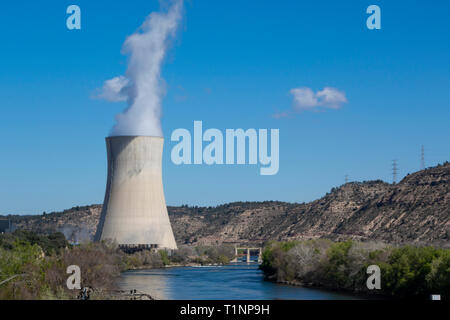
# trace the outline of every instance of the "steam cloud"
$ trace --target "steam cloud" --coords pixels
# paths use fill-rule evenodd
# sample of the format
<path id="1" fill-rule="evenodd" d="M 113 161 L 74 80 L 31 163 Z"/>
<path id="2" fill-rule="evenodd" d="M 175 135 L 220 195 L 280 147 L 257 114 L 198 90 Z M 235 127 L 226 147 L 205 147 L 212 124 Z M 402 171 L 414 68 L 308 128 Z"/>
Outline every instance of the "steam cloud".
<path id="1" fill-rule="evenodd" d="M 161 102 L 164 92 L 161 82 L 160 73 L 161 67 L 167 48 L 169 39 L 174 36 L 180 19 L 184 0 L 175 0 L 167 12 L 154 12 L 149 15 L 137 31 L 125 39 L 121 53 L 129 55 L 128 67 L 125 76 L 118 76 L 104 82 L 101 92 L 98 97 L 112 102 L 127 101 L 128 108 L 116 116 L 116 123 L 111 131 L 110 136 L 138 135 L 147 136 L 162 136 L 160 119 L 161 115 Z"/>

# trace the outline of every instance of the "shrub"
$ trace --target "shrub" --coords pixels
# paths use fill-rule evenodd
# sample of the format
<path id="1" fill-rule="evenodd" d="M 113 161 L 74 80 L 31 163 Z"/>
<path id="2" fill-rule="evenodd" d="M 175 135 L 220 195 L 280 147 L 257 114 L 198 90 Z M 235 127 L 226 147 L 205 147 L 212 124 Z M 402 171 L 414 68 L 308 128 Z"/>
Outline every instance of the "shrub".
<path id="1" fill-rule="evenodd" d="M 393 249 L 387 263 L 383 264 L 382 275 L 386 288 L 391 294 L 402 297 L 407 296 L 428 296 L 433 293 L 440 293 L 448 296 L 450 281 L 450 249 L 438 249 L 430 247 L 419 248 L 410 246 Z"/>
<path id="2" fill-rule="evenodd" d="M 167 251 L 163 250 L 159 250 L 159 253 L 163 264 L 166 265 L 170 264 L 170 262 Z"/>
<path id="3" fill-rule="evenodd" d="M 90 243 L 69 249 L 61 250 L 46 256 L 40 246 L 23 240 L 16 240 L 12 245 L 11 249 L 0 248 L 0 281 L 15 275 L 20 275 L 0 287 L 0 299 L 63 299 L 76 298 L 77 290 L 68 290 L 66 284 L 67 277 L 66 268 L 70 265 L 78 265 L 81 270 L 81 287 L 89 286 L 97 290 L 108 290 L 112 288 L 115 278 L 119 275 L 122 258 L 120 253 L 114 244 L 105 242 L 97 243 Z M 51 243 L 59 238 L 48 239 L 49 242 L 38 240 L 42 243 Z M 31 241 L 36 240 L 33 235 Z"/>
<path id="4" fill-rule="evenodd" d="M 450 293 L 450 250 L 427 247 L 420 247 L 406 246 L 398 248 L 392 248 L 380 243 L 347 241 L 333 243 L 329 241 L 313 240 L 314 241 L 293 242 L 292 244 L 272 242 L 265 246 L 263 253 L 263 262 L 261 268 L 267 278 L 279 281 L 288 281 L 295 280 L 304 283 L 336 289 L 369 292 L 366 286 L 367 275 L 366 271 L 368 266 L 374 264 L 380 266 L 381 272 L 381 291 L 375 292 L 401 297 L 426 297 L 433 293 L 440 294 L 447 298 Z"/>

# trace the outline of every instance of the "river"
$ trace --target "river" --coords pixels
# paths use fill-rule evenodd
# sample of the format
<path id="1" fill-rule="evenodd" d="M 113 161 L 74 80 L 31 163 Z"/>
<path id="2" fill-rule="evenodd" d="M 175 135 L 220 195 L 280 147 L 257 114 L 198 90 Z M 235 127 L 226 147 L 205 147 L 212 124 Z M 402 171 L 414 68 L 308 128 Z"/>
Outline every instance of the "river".
<path id="1" fill-rule="evenodd" d="M 278 284 L 263 280 L 263 275 L 256 264 L 237 263 L 223 266 L 179 267 L 173 267 L 157 269 L 134 270 L 123 272 L 118 282 L 120 290 L 135 290 L 152 295 L 155 299 L 184 300 L 213 299 L 212 300 L 234 299 L 238 300 L 245 299 L 251 300 L 290 299 L 315 300 L 319 299 L 323 300 L 362 299 L 355 295 L 333 292 L 323 290 Z"/>

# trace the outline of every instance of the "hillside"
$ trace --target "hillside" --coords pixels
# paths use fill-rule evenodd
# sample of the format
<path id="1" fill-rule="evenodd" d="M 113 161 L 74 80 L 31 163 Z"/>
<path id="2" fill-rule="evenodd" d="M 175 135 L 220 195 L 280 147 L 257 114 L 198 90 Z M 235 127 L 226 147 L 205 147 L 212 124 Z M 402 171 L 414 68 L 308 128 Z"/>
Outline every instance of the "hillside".
<path id="1" fill-rule="evenodd" d="M 225 242 L 258 243 L 270 240 L 286 240 L 319 238 L 373 240 L 395 243 L 413 242 L 449 246 L 450 214 L 450 163 L 445 164 L 408 175 L 400 182 L 394 185 L 380 181 L 352 182 L 333 189 L 325 196 L 312 202 L 301 204 L 268 201 L 264 202 L 237 202 L 214 207 L 168 207 L 169 215 L 178 244 L 213 244 Z M 61 212 L 35 216 L 11 216 L 17 227 L 43 232 L 62 231 L 70 240 L 79 241 L 92 238 L 101 212 L 101 205 L 77 207 Z"/>

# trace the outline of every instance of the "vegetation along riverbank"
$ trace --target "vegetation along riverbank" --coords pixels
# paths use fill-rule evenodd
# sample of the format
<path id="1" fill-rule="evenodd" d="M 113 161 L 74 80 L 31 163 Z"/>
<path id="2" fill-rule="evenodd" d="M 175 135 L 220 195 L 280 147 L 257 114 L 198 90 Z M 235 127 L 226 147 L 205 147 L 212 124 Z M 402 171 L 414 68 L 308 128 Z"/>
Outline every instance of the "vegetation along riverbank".
<path id="1" fill-rule="evenodd" d="M 397 297 L 429 298 L 429 294 L 440 294 L 445 300 L 450 294 L 450 249 L 430 247 L 394 246 L 373 242 L 358 242 L 354 241 L 334 242 L 322 239 L 304 241 L 268 242 L 264 248 L 261 268 L 267 280 L 299 285 Z M 229 245 L 215 246 L 181 246 L 178 250 L 171 253 L 161 250 L 156 252 L 144 251 L 128 254 L 121 251 L 116 244 L 106 241 L 98 243 L 88 242 L 77 245 L 69 244 L 62 233 L 46 235 L 28 231 L 17 231 L 0 235 L 0 299 L 77 299 L 81 290 L 69 290 L 66 285 L 68 275 L 65 271 L 69 265 L 79 265 L 81 272 L 81 286 L 90 288 L 90 299 L 114 299 L 131 298 L 117 292 L 116 281 L 122 271 L 133 269 L 176 266 L 227 264 L 234 258 L 234 247 Z M 366 285 L 367 275 L 366 270 L 369 265 L 378 265 L 381 270 L 381 290 L 369 290 Z"/>
<path id="2" fill-rule="evenodd" d="M 0 235 L 0 299 L 76 299 L 80 294 L 80 290 L 68 290 L 66 283 L 69 276 L 66 272 L 67 267 L 71 265 L 79 265 L 81 272 L 81 287 L 89 287 L 91 299 L 119 299 L 124 297 L 117 290 L 115 282 L 122 271 L 141 268 L 157 268 L 175 265 L 193 265 L 228 264 L 234 257 L 234 248 L 230 246 L 208 246 L 182 247 L 171 254 L 162 250 L 157 252 L 143 251 L 132 254 L 126 254 L 120 250 L 116 244 L 106 241 L 96 243 L 88 242 L 77 245 L 70 245 L 61 232 L 48 235 L 27 231 L 17 231 Z"/>
<path id="3" fill-rule="evenodd" d="M 264 248 L 261 268 L 267 280 L 314 287 L 321 287 L 329 289 L 390 296 L 398 298 L 429 298 L 431 294 L 440 294 L 444 299 L 449 297 L 450 291 L 450 249 L 429 247 L 401 246 L 395 247 L 381 243 L 348 241 L 336 242 L 320 239 L 318 240 L 278 242 L 269 242 Z M 368 276 L 366 272 L 369 265 L 379 265 L 381 272 L 381 290 L 368 290 L 366 283 Z"/>

